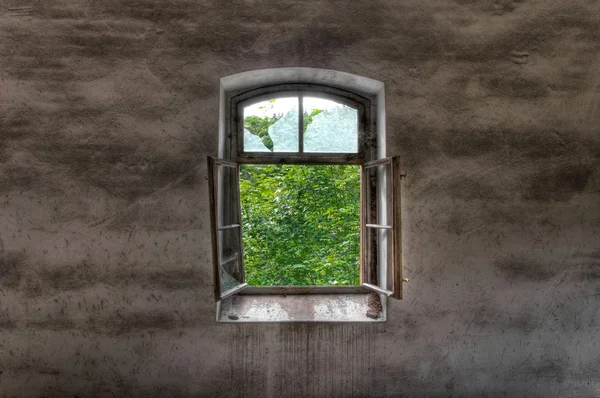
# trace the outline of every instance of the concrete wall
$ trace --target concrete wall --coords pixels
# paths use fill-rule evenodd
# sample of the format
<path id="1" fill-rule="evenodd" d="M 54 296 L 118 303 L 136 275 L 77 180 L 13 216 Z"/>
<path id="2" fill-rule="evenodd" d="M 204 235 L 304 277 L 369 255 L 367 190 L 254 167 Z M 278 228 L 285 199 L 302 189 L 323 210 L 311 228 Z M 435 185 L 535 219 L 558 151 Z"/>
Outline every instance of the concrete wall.
<path id="1" fill-rule="evenodd" d="M 538 0 L 276 1 L 139 0 L 1 0 L 0 11 L 0 396 L 529 396 L 600 396 L 600 3 L 595 1 Z M 219 77 L 248 70 L 283 66 L 304 66 L 340 70 L 381 80 L 386 84 L 388 154 L 403 156 L 403 200 L 405 275 L 410 278 L 403 302 L 391 302 L 386 324 L 216 324 L 212 288 L 208 203 L 205 157 L 217 151 Z"/>

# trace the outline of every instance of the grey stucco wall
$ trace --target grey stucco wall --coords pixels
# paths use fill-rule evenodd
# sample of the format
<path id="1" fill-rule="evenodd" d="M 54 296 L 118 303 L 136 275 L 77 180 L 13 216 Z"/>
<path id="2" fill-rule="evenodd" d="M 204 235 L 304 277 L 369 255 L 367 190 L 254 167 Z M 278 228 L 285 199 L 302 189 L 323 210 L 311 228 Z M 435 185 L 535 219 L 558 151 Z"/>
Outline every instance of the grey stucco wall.
<path id="1" fill-rule="evenodd" d="M 119 0 L 1 0 L 0 15 L 0 396 L 559 396 L 600 396 L 600 2 L 556 0 L 282 1 Z M 205 157 L 217 150 L 219 78 L 242 71 L 279 66 L 304 66 L 340 70 L 383 81 L 386 85 L 388 153 L 403 157 L 404 274 L 409 278 L 403 302 L 391 302 L 387 323 L 367 325 L 297 324 L 215 324 Z"/>

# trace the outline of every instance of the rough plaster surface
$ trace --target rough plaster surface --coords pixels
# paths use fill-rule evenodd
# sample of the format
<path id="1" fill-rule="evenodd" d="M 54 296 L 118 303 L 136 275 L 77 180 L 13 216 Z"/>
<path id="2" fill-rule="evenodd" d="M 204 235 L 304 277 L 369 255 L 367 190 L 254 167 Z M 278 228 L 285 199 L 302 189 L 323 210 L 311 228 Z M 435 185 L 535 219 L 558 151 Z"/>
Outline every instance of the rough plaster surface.
<path id="1" fill-rule="evenodd" d="M 600 396 L 600 50 L 600 2 L 556 0 L 261 1 L 141 0 L 0 0 L 0 396 L 491 396 L 563 397 Z M 391 302 L 386 324 L 215 324 L 205 158 L 217 151 L 219 77 L 248 70 L 281 66 L 303 66 L 342 70 L 385 82 L 389 155 L 402 155 L 405 276 L 410 277 L 403 302 Z"/>

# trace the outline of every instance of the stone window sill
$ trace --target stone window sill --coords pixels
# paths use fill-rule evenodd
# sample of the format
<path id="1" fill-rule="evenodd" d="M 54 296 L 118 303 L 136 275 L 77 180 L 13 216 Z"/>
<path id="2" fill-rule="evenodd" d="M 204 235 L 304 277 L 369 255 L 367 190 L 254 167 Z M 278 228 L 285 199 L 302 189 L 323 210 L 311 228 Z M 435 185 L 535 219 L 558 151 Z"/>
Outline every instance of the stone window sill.
<path id="1" fill-rule="evenodd" d="M 217 322 L 358 322 L 382 322 L 386 320 L 386 298 L 374 292 L 364 293 L 304 294 L 238 294 L 222 300 L 217 303 Z"/>

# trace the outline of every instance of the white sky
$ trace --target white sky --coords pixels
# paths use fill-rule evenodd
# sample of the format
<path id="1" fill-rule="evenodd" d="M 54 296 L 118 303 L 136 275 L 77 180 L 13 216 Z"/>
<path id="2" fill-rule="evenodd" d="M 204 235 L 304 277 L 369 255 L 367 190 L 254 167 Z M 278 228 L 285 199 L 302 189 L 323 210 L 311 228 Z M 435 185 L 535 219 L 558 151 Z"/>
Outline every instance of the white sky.
<path id="1" fill-rule="evenodd" d="M 289 98 L 278 98 L 272 103 L 264 101 L 244 108 L 244 117 L 249 116 L 269 117 L 275 114 L 285 114 L 290 110 L 297 107 L 298 101 L 298 97 L 293 97 Z M 333 101 L 319 98 L 309 97 L 304 97 L 304 110 L 308 111 L 312 109 L 321 109 L 325 110 L 344 106 L 344 105 Z"/>

